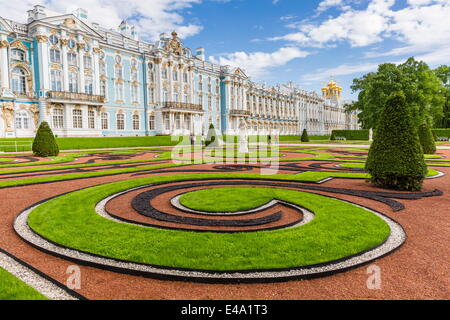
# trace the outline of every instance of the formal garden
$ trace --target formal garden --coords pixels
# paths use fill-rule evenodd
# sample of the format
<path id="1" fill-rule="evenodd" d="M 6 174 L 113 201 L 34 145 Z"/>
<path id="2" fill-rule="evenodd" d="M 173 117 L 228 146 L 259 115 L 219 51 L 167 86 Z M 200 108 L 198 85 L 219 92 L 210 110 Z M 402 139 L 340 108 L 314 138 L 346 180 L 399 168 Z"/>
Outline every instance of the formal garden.
<path id="1" fill-rule="evenodd" d="M 448 247 L 448 209 L 450 186 L 450 156 L 448 104 L 442 84 L 448 89 L 448 68 L 430 69 L 421 62 L 409 58 L 403 65 L 383 64 L 374 72 L 354 81 L 353 90 L 359 92 L 359 100 L 346 108 L 359 111 L 360 130 L 333 130 L 329 136 L 316 136 L 303 129 L 298 136 L 220 136 L 212 125 L 206 137 L 105 137 L 73 138 L 55 137 L 47 122 L 42 122 L 34 139 L 0 139 L 0 212 L 0 299 L 70 299 L 409 299 L 447 299 Z M 374 266 L 380 270 L 383 281 L 381 290 L 371 290 L 367 283 L 369 268 Z"/>

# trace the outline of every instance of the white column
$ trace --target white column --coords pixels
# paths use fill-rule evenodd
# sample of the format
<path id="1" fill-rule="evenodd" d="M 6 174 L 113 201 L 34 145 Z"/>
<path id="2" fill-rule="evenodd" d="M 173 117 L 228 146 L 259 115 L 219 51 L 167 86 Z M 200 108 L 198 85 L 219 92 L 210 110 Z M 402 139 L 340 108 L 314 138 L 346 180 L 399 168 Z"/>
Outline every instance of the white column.
<path id="1" fill-rule="evenodd" d="M 94 91 L 93 91 L 95 95 L 100 95 L 100 81 L 99 62 L 99 54 L 97 50 L 94 50 L 93 57 L 93 68 L 94 66 L 93 75 L 94 87 Z"/>
<path id="2" fill-rule="evenodd" d="M 9 71 L 8 62 L 8 47 L 9 43 L 8 43 L 6 35 L 0 34 L 0 84 L 1 84 L 0 88 L 5 89 L 9 89 L 10 87 Z"/>
<path id="3" fill-rule="evenodd" d="M 40 78 L 41 90 L 49 90 L 50 87 L 49 82 L 49 76 L 50 78 L 49 69 L 49 62 L 48 41 L 48 37 L 46 36 L 37 36 L 38 48 L 39 65 L 40 73 Z"/>
<path id="4" fill-rule="evenodd" d="M 69 73 L 68 69 L 67 50 L 67 40 L 64 40 L 62 43 L 62 50 L 63 76 L 63 91 L 69 91 Z"/>
<path id="5" fill-rule="evenodd" d="M 84 93 L 85 91 L 85 86 L 84 67 L 84 56 L 82 52 L 83 52 L 82 50 L 78 50 L 79 68 L 79 86 L 78 90 L 80 93 Z"/>

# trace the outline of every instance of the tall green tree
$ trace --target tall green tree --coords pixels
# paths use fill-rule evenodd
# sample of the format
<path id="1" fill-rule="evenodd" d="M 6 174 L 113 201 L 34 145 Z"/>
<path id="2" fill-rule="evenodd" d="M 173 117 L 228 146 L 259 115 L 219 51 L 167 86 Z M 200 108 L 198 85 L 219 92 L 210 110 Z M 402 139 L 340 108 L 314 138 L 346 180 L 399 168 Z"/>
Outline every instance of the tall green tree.
<path id="1" fill-rule="evenodd" d="M 359 116 L 359 121 L 364 129 L 376 128 L 384 106 L 389 96 L 396 92 L 403 92 L 406 98 L 406 104 L 412 115 L 414 124 L 417 128 L 421 123 L 426 122 L 431 126 L 438 120 L 443 117 L 443 107 L 445 103 L 445 98 L 443 94 L 443 84 L 434 72 L 428 66 L 425 62 L 415 60 L 414 58 L 409 58 L 405 63 L 397 65 L 390 63 L 380 64 L 376 72 L 369 73 L 360 78 L 354 79 L 351 87 L 353 92 L 358 92 L 358 100 L 353 104 L 346 107 L 346 111 L 351 111 L 356 110 L 360 111 Z"/>
<path id="2" fill-rule="evenodd" d="M 450 128 L 450 66 L 442 65 L 435 69 L 434 68 L 434 72 L 439 79 L 442 83 L 444 87 L 443 89 L 443 93 L 445 100 L 442 117 L 440 120 L 436 121 L 435 126 L 441 128 Z"/>

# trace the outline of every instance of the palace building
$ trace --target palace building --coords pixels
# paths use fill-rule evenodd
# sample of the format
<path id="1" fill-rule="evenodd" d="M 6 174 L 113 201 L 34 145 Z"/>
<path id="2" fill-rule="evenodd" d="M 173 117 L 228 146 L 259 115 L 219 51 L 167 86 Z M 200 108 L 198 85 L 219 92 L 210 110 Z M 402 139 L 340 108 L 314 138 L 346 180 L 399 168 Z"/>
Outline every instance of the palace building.
<path id="1" fill-rule="evenodd" d="M 81 8 L 70 14 L 62 14 L 49 11 L 44 6 L 36 5 L 28 13 L 27 23 L 23 24 L 0 17 L 0 137 L 33 137 L 40 121 L 47 121 L 58 136 L 121 136 L 206 134 L 211 122 L 220 133 L 233 135 L 244 129 L 250 134 L 299 134 L 305 128 L 312 134 L 329 134 L 334 129 L 358 129 L 357 114 L 344 112 L 344 102 L 341 98 L 341 88 L 332 80 L 322 91 L 322 95 L 297 88 L 291 83 L 275 86 L 267 86 L 252 82 L 243 69 L 213 64 L 206 60 L 205 50 L 201 47 L 193 51 L 185 47 L 176 33 L 161 34 L 159 41 L 152 43 L 140 40 L 133 25 L 124 20 L 116 30 L 110 30 L 88 20 L 88 12 Z"/>

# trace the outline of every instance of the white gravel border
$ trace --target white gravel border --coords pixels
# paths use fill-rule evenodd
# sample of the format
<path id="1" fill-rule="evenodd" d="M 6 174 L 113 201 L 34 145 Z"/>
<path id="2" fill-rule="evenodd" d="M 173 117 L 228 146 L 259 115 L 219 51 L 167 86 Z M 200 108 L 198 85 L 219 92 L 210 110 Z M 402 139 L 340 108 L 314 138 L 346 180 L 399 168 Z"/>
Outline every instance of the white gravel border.
<path id="1" fill-rule="evenodd" d="M 79 300 L 67 292 L 55 284 L 39 275 L 35 272 L 4 253 L 0 251 L 0 267 L 4 269 L 22 281 L 29 286 L 33 288 L 45 296 L 53 300 Z"/>
<path id="2" fill-rule="evenodd" d="M 383 256 L 396 249 L 402 245 L 406 239 L 406 235 L 401 225 L 388 217 L 376 211 L 351 203 L 371 212 L 386 222 L 390 228 L 391 232 L 385 242 L 377 247 L 359 255 L 324 265 L 313 267 L 301 267 L 277 270 L 259 271 L 232 272 L 196 271 L 166 268 L 124 261 L 120 261 L 83 252 L 73 249 L 60 247 L 46 240 L 31 230 L 27 223 L 28 217 L 31 212 L 41 204 L 38 204 L 20 213 L 17 217 L 14 223 L 14 228 L 20 237 L 43 249 L 64 257 L 74 259 L 104 267 L 115 268 L 125 273 L 139 272 L 149 276 L 155 275 L 180 278 L 180 280 L 193 280 L 200 279 L 203 281 L 235 281 L 244 280 L 257 282 L 263 280 L 267 281 L 279 279 L 285 279 L 318 276 L 354 267 L 366 263 Z M 125 191 L 128 192 L 133 189 Z"/>

